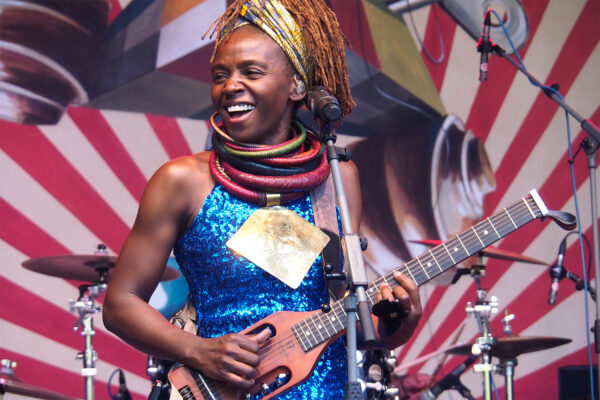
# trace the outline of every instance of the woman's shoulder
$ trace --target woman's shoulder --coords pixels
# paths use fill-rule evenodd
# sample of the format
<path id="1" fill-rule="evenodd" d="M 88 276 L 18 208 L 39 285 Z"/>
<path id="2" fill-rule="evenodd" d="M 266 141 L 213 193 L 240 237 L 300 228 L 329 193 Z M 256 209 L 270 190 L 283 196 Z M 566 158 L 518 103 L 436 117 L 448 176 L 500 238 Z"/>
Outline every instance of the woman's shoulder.
<path id="1" fill-rule="evenodd" d="M 194 155 L 180 157 L 169 161 L 162 165 L 152 176 L 151 181 L 157 181 L 163 185 L 178 187 L 186 186 L 190 185 L 195 186 L 204 182 L 209 183 L 212 181 L 208 165 L 209 152 L 202 152 Z"/>

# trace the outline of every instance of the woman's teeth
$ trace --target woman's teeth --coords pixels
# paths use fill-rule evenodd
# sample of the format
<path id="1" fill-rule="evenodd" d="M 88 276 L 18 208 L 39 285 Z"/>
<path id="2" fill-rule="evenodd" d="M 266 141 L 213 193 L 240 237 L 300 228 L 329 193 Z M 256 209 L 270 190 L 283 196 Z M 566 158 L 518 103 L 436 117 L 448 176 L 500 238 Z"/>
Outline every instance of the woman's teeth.
<path id="1" fill-rule="evenodd" d="M 237 105 L 228 106 L 226 109 L 228 113 L 243 112 L 250 111 L 256 108 L 252 105 L 248 104 L 235 104 Z"/>

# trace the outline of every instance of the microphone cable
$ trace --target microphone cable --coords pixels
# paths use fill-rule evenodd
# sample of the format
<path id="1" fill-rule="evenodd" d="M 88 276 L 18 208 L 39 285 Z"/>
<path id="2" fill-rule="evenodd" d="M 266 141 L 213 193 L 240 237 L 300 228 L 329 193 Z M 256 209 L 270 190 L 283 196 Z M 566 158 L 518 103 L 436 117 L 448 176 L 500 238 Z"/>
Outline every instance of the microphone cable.
<path id="1" fill-rule="evenodd" d="M 588 359 L 588 363 L 590 378 L 590 387 L 592 400 L 596 398 L 595 394 L 594 381 L 593 360 L 592 356 L 590 332 L 590 321 L 588 301 L 588 276 L 583 245 L 581 222 L 574 167 L 571 140 L 571 134 L 568 111 L 565 109 L 566 128 L 570 170 L 576 216 L 578 222 L 577 227 L 583 272 L 584 289 L 586 293 L 584 297 L 585 315 L 585 328 L 587 345 Z M 499 22 L 512 49 L 524 71 L 527 71 L 525 65 L 513 43 L 513 42 L 501 18 L 496 11 L 492 9 L 491 11 Z M 543 90 L 545 94 L 552 93 L 556 95 L 562 100 L 565 98 L 559 93 L 555 87 L 539 84 L 528 77 L 528 79 L 532 85 Z"/>

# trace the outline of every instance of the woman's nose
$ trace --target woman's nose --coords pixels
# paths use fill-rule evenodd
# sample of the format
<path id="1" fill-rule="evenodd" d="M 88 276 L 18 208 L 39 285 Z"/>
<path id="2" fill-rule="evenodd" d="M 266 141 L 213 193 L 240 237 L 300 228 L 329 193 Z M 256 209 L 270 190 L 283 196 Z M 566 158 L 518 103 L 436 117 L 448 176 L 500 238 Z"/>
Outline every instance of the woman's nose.
<path id="1" fill-rule="evenodd" d="M 237 92 L 243 90 L 243 86 L 240 81 L 239 77 L 233 76 L 232 75 L 225 83 L 223 90 L 227 93 L 232 93 Z"/>

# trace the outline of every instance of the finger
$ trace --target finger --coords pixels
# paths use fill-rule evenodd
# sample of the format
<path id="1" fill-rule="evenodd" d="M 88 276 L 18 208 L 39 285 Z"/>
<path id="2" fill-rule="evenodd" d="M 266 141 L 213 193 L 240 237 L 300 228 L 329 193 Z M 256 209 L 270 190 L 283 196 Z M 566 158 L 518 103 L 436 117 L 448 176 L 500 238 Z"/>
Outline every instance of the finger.
<path id="1" fill-rule="evenodd" d="M 255 383 L 254 379 L 248 378 L 232 373 L 228 373 L 222 378 L 224 378 L 223 380 L 230 383 L 235 386 L 244 389 L 249 389 Z"/>
<path id="2" fill-rule="evenodd" d="M 270 339 L 271 335 L 271 331 L 268 327 L 263 330 L 256 335 L 252 335 L 251 338 L 253 340 L 260 346 L 264 344 Z"/>
<path id="3" fill-rule="evenodd" d="M 380 289 L 378 294 L 376 297 L 377 302 L 384 300 L 393 301 L 394 297 L 391 288 L 386 284 L 382 284 L 381 286 L 380 284 Z"/>
<path id="4" fill-rule="evenodd" d="M 420 308 L 420 297 L 418 287 L 414 280 L 407 276 L 397 271 L 393 274 L 395 278 L 401 286 L 405 289 L 409 296 L 412 304 Z"/>
<path id="5" fill-rule="evenodd" d="M 395 299 L 399 302 L 403 310 L 409 311 L 411 308 L 411 300 L 409 295 L 406 290 L 402 287 L 400 286 L 396 286 L 393 291 Z"/>

